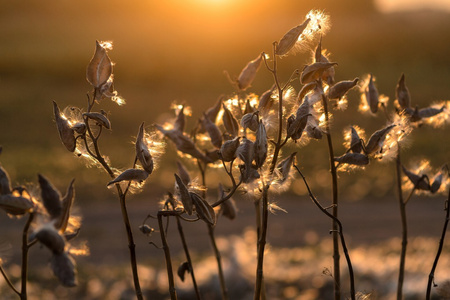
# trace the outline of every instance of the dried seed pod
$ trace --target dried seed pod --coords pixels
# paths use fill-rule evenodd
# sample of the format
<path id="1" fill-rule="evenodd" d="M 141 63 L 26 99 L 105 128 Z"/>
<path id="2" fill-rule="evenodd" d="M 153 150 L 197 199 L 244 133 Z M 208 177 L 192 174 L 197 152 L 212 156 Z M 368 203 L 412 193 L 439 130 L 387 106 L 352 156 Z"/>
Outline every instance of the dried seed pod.
<path id="1" fill-rule="evenodd" d="M 204 129 L 205 129 L 209 136 L 212 144 L 217 148 L 220 148 L 222 144 L 223 140 L 222 138 L 222 134 L 220 130 L 216 125 L 216 124 L 209 119 L 205 113 L 204 113 L 201 121 Z"/>
<path id="2" fill-rule="evenodd" d="M 409 115 L 411 123 L 412 122 L 417 122 L 421 120 L 421 117 L 419 115 L 419 110 L 417 106 L 415 107 L 417 108 L 413 109 L 409 107 L 404 110 L 407 115 Z"/>
<path id="3" fill-rule="evenodd" d="M 82 135 L 85 134 L 87 128 L 85 123 L 81 122 L 77 122 L 79 123 L 74 124 L 71 128 L 77 133 Z"/>
<path id="4" fill-rule="evenodd" d="M 193 204 L 194 204 L 198 217 L 207 223 L 212 226 L 214 226 L 216 221 L 215 216 L 215 212 L 212 206 L 205 200 L 197 194 L 193 192 L 189 192 Z"/>
<path id="5" fill-rule="evenodd" d="M 136 157 L 137 157 L 144 170 L 149 174 L 151 174 L 153 170 L 154 166 L 154 164 L 152 156 L 149 150 L 147 145 L 144 140 L 144 123 L 142 123 L 139 128 L 139 129 L 135 144 L 136 153 Z"/>
<path id="6" fill-rule="evenodd" d="M 220 207 L 220 211 L 223 216 L 231 220 L 235 219 L 236 218 L 237 210 L 235 203 L 235 201 L 231 198 L 229 198 L 229 199 L 223 202 L 222 203 Z M 219 200 L 224 198 L 225 197 L 225 193 L 223 189 L 222 184 L 219 183 L 219 190 L 218 188 L 219 194 Z"/>
<path id="7" fill-rule="evenodd" d="M 308 137 L 313 138 L 318 140 L 322 139 L 323 136 L 322 131 L 318 126 L 312 125 L 309 123 L 308 123 L 305 129 L 306 133 L 307 133 Z"/>
<path id="8" fill-rule="evenodd" d="M 74 178 L 70 183 L 68 187 L 65 195 L 62 199 L 61 204 L 61 213 L 60 215 L 57 219 L 54 225 L 56 229 L 60 230 L 60 232 L 65 232 L 66 229 L 69 221 L 71 209 L 74 201 L 75 195 L 74 182 Z"/>
<path id="9" fill-rule="evenodd" d="M 440 109 L 432 107 L 423 108 L 418 110 L 418 116 L 420 119 L 432 117 L 444 111 L 445 107 L 445 105 L 443 105 Z"/>
<path id="10" fill-rule="evenodd" d="M 245 168 L 243 176 L 243 182 L 245 183 L 250 182 L 247 180 L 250 180 L 252 162 L 254 158 L 254 143 L 245 137 L 243 137 L 239 146 L 236 151 L 237 156 L 244 162 L 244 168 Z"/>
<path id="11" fill-rule="evenodd" d="M 191 179 L 188 171 L 185 167 L 181 162 L 177 161 L 176 163 L 177 163 L 178 172 L 179 176 L 184 184 L 187 185 L 191 182 Z"/>
<path id="12" fill-rule="evenodd" d="M 97 124 L 98 124 L 106 128 L 107 129 L 111 129 L 111 124 L 109 120 L 104 114 L 97 112 L 91 112 L 87 113 L 84 113 L 82 114 L 84 118 L 85 117 L 91 119 L 97 122 Z"/>
<path id="13" fill-rule="evenodd" d="M 59 108 L 56 103 L 57 102 L 53 101 L 53 107 L 56 125 L 59 133 L 60 138 L 65 147 L 71 152 L 75 152 L 74 151 L 76 147 L 76 140 L 74 135 L 74 131 L 70 126 L 68 120 L 61 115 Z"/>
<path id="14" fill-rule="evenodd" d="M 215 162 L 219 160 L 220 160 L 220 150 L 215 149 L 213 150 L 203 150 L 205 151 L 205 155 L 210 161 L 211 162 Z"/>
<path id="15" fill-rule="evenodd" d="M 112 73 L 112 64 L 110 59 L 107 54 L 106 49 L 102 47 L 98 41 L 96 41 L 96 47 L 95 52 L 92 58 L 87 67 L 86 74 L 87 81 L 94 87 L 98 88 L 107 82 L 110 77 Z"/>
<path id="16" fill-rule="evenodd" d="M 176 174 L 174 174 L 180 195 L 180 199 L 186 212 L 188 215 L 192 215 L 193 211 L 193 202 L 190 193 L 180 177 Z"/>
<path id="17" fill-rule="evenodd" d="M 184 282 L 185 276 L 186 273 L 190 273 L 191 270 L 190 265 L 188 262 L 184 262 L 178 267 L 177 274 L 183 283 Z"/>
<path id="18" fill-rule="evenodd" d="M 398 103 L 402 109 L 405 109 L 410 107 L 410 95 L 409 90 L 406 85 L 405 82 L 405 76 L 403 73 L 401 77 L 399 80 L 398 84 L 397 84 L 395 93 Z"/>
<path id="19" fill-rule="evenodd" d="M 12 190 L 9 176 L 6 170 L 1 166 L 0 167 L 0 194 L 2 195 L 11 194 Z"/>
<path id="20" fill-rule="evenodd" d="M 443 179 L 443 174 L 444 173 L 440 172 L 434 177 L 432 184 L 430 186 L 430 192 L 434 194 L 435 193 L 440 189 Z"/>
<path id="21" fill-rule="evenodd" d="M 254 113 L 246 113 L 242 118 L 240 123 L 242 128 L 248 128 L 254 132 L 258 129 L 258 115 Z"/>
<path id="22" fill-rule="evenodd" d="M 425 175 L 420 176 L 410 171 L 403 166 L 402 165 L 402 169 L 404 173 L 413 184 L 415 188 L 419 190 L 423 190 L 430 191 L 430 185 L 428 177 Z"/>
<path id="23" fill-rule="evenodd" d="M 222 158 L 224 162 L 229 162 L 235 159 L 237 155 L 236 156 L 236 151 L 238 148 L 240 144 L 240 137 L 237 137 L 232 140 L 227 141 L 223 143 L 221 147 L 220 152 Z"/>
<path id="24" fill-rule="evenodd" d="M 250 86 L 254 79 L 258 70 L 260 67 L 262 61 L 262 57 L 261 53 L 258 57 L 248 63 L 241 72 L 239 76 L 238 75 L 237 83 L 240 90 L 244 90 L 248 88 Z"/>
<path id="25" fill-rule="evenodd" d="M 73 239 L 78 236 L 79 232 L 80 232 L 80 228 L 78 228 L 74 231 L 69 233 L 64 233 L 63 235 L 67 242 L 68 241 L 69 241 Z"/>
<path id="26" fill-rule="evenodd" d="M 139 230 L 144 234 L 148 236 L 149 236 L 155 231 L 154 228 L 153 228 L 146 224 L 144 224 L 139 226 Z"/>
<path id="27" fill-rule="evenodd" d="M 275 89 L 276 89 L 276 85 L 274 83 L 270 89 L 266 91 L 260 96 L 257 110 L 260 111 L 263 115 L 268 113 L 272 107 L 274 102 L 272 95 Z"/>
<path id="28" fill-rule="evenodd" d="M 297 98 L 297 102 L 303 102 L 303 98 L 311 91 L 315 89 L 317 86 L 317 82 L 315 81 L 308 83 L 304 85 L 298 94 Z"/>
<path id="29" fill-rule="evenodd" d="M 243 115 L 244 113 L 244 115 L 250 113 L 255 113 L 256 111 L 256 109 L 251 105 L 249 100 L 247 98 L 245 107 L 244 111 Z"/>
<path id="30" fill-rule="evenodd" d="M 381 149 L 385 140 L 386 136 L 392 128 L 397 126 L 393 124 L 388 126 L 373 133 L 369 139 L 369 140 L 365 146 L 364 150 L 365 154 L 369 155 Z"/>
<path id="31" fill-rule="evenodd" d="M 332 85 L 334 82 L 334 78 L 335 72 L 334 67 L 330 67 L 322 73 L 321 77 L 323 81 L 325 81 L 328 85 Z M 315 61 L 317 62 L 328 63 L 329 61 L 326 56 L 325 57 L 322 53 L 322 38 L 321 38 L 315 52 Z"/>
<path id="32" fill-rule="evenodd" d="M 141 183 L 146 180 L 149 174 L 148 172 L 144 170 L 131 168 L 126 170 L 119 175 L 113 180 L 112 181 L 108 182 L 107 186 L 124 181 L 135 181 Z"/>
<path id="33" fill-rule="evenodd" d="M 339 157 L 335 157 L 334 160 L 340 164 L 345 164 L 356 165 L 360 166 L 363 165 L 367 165 L 369 162 L 369 158 L 365 154 L 349 152 Z"/>
<path id="34" fill-rule="evenodd" d="M 311 20 L 308 18 L 301 24 L 291 29 L 283 36 L 278 44 L 277 43 L 276 50 L 276 55 L 282 56 L 283 55 L 287 54 L 294 46 L 298 40 L 300 36 L 307 26 Z"/>
<path id="35" fill-rule="evenodd" d="M 281 161 L 277 166 L 277 170 L 279 171 L 281 177 L 279 180 L 280 182 L 284 182 L 289 176 L 290 171 L 293 164 L 294 163 L 297 152 L 294 152 L 289 156 Z"/>
<path id="36" fill-rule="evenodd" d="M 61 216 L 62 210 L 61 197 L 60 193 L 50 182 L 44 175 L 38 174 L 38 179 L 41 191 L 41 195 L 43 202 L 45 208 L 48 213 L 52 219 L 57 219 Z"/>
<path id="37" fill-rule="evenodd" d="M 222 117 L 223 123 L 226 130 L 232 137 L 236 137 L 238 135 L 239 131 L 239 125 L 236 119 L 228 108 L 223 104 L 222 106 L 223 106 L 224 113 Z"/>
<path id="38" fill-rule="evenodd" d="M 51 267 L 54 274 L 64 286 L 69 287 L 73 287 L 78 285 L 77 280 L 76 275 L 77 277 L 76 265 L 74 259 L 68 253 L 64 252 L 60 254 L 54 254 L 51 259 Z"/>
<path id="39" fill-rule="evenodd" d="M 18 215 L 22 215 L 26 213 L 31 211 L 34 207 L 34 203 L 29 199 L 25 197 L 21 196 L 16 196 L 12 194 L 5 194 L 0 196 L 0 208 L 4 210 L 7 214 L 18 216 Z"/>
<path id="40" fill-rule="evenodd" d="M 357 85 L 359 78 L 356 78 L 352 81 L 341 81 L 332 86 L 329 91 L 328 94 L 329 99 L 340 99 L 345 96 L 348 91 Z"/>
<path id="41" fill-rule="evenodd" d="M 64 252 L 65 244 L 65 238 L 56 230 L 54 226 L 49 223 L 42 227 L 38 229 L 38 231 L 30 235 L 30 240 L 36 239 L 45 246 L 49 249 L 55 254 L 60 254 Z"/>
<path id="42" fill-rule="evenodd" d="M 177 115 L 176 119 L 174 123 L 174 128 L 172 129 L 182 132 L 184 131 L 185 123 L 184 104 L 179 111 Z"/>
<path id="43" fill-rule="evenodd" d="M 260 121 L 256 133 L 256 138 L 254 144 L 254 152 L 256 166 L 257 168 L 261 168 L 265 161 L 267 156 L 268 148 L 267 134 L 266 131 L 265 126 L 262 121 Z"/>
<path id="44" fill-rule="evenodd" d="M 370 108 L 371 112 L 375 114 L 378 110 L 379 96 L 378 91 L 374 83 L 373 76 L 371 73 L 370 76 L 369 83 L 365 91 L 365 96 L 368 104 Z"/>
<path id="45" fill-rule="evenodd" d="M 217 116 L 219 112 L 222 107 L 222 95 L 217 101 L 214 106 L 207 109 L 205 113 L 208 118 L 213 122 L 215 123 Z"/>
<path id="46" fill-rule="evenodd" d="M 351 127 L 351 133 L 350 150 L 354 153 L 361 153 L 362 149 L 363 149 L 362 144 L 362 140 L 354 127 Z"/>
<path id="47" fill-rule="evenodd" d="M 302 84 L 306 84 L 312 82 L 321 78 L 323 73 L 328 69 L 332 67 L 338 63 L 330 62 L 316 62 L 312 64 L 305 66 L 305 67 L 302 72 L 301 76 L 301 80 L 300 80 Z"/>
<path id="48" fill-rule="evenodd" d="M 288 118 L 287 133 L 287 137 L 289 137 L 296 141 L 300 138 L 307 124 L 308 116 L 310 116 L 310 106 L 308 98 L 306 96 L 303 102 L 299 107 L 296 112 L 296 116 L 291 116 Z"/>

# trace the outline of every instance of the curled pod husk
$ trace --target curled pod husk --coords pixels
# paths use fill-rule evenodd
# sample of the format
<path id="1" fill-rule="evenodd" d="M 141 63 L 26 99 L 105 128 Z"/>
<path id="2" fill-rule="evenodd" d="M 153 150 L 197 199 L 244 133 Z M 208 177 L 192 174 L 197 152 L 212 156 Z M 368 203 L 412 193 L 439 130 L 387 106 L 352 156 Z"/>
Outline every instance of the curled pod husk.
<path id="1" fill-rule="evenodd" d="M 289 176 L 290 171 L 293 164 L 294 163 L 297 152 L 294 152 L 289 156 L 281 161 L 277 166 L 277 170 L 279 171 L 281 177 L 279 180 L 280 182 L 284 182 Z"/>
<path id="2" fill-rule="evenodd" d="M 244 115 L 249 113 L 253 113 L 257 111 L 256 110 L 250 103 L 250 100 L 247 99 L 246 101 L 245 108 L 243 113 Z"/>
<path id="3" fill-rule="evenodd" d="M 332 85 L 334 82 L 334 78 L 335 72 L 334 67 L 330 67 L 322 73 L 321 77 L 323 81 L 325 81 L 328 85 Z M 318 62 L 323 62 L 328 63 L 329 61 L 327 57 L 322 54 L 322 38 L 321 38 L 315 52 L 315 61 Z"/>
<path id="4" fill-rule="evenodd" d="M 107 53 L 105 48 L 102 47 L 98 41 L 96 41 L 96 47 L 95 52 L 88 65 L 86 71 L 86 79 L 93 87 L 98 88 L 107 82 L 110 77 L 112 73 L 112 64 L 110 59 Z"/>
<path id="5" fill-rule="evenodd" d="M 303 98 L 311 91 L 317 88 L 317 82 L 315 81 L 312 82 L 308 83 L 304 85 L 303 86 L 299 93 L 298 92 L 297 100 L 299 103 L 303 102 Z"/>
<path id="6" fill-rule="evenodd" d="M 59 134 L 61 140 L 64 145 L 70 152 L 74 152 L 74 151 L 76 147 L 76 141 L 74 133 L 74 131 L 69 124 L 68 120 L 61 115 L 60 110 L 58 106 L 54 100 L 53 102 L 53 108 L 55 119 L 56 124 Z"/>
<path id="7" fill-rule="evenodd" d="M 71 210 L 75 197 L 74 178 L 70 183 L 68 187 L 65 195 L 62 199 L 61 204 L 61 213 L 59 217 L 57 219 L 54 225 L 56 229 L 60 230 L 60 232 L 65 232 L 66 229 L 69 221 Z"/>
<path id="8" fill-rule="evenodd" d="M 220 152 L 222 158 L 224 162 L 229 162 L 235 159 L 237 155 L 236 156 L 236 151 L 238 148 L 240 144 L 240 137 L 237 137 L 233 139 L 225 142 L 224 142 L 221 147 Z"/>
<path id="9" fill-rule="evenodd" d="M 2 195 L 11 194 L 12 190 L 9 176 L 6 170 L 1 166 L 0 167 L 0 194 Z"/>
<path id="10" fill-rule="evenodd" d="M 248 128 L 254 132 L 258 129 L 258 115 L 254 113 L 246 113 L 242 118 L 240 123 L 242 128 Z"/>
<path id="11" fill-rule="evenodd" d="M 77 286 L 78 282 L 77 281 L 77 277 L 76 264 L 73 258 L 66 252 L 58 254 L 54 254 L 51 259 L 51 267 L 54 274 L 64 286 L 68 287 L 72 287 Z"/>
<path id="12" fill-rule="evenodd" d="M 186 212 L 188 215 L 192 215 L 193 211 L 193 202 L 187 187 L 186 186 L 183 182 L 181 178 L 176 174 L 174 174 L 178 188 L 179 193 L 180 195 L 180 199 Z"/>
<path id="13" fill-rule="evenodd" d="M 301 136 L 307 124 L 308 118 L 310 115 L 310 106 L 309 101 L 307 96 L 297 110 L 296 113 L 295 117 L 292 115 L 288 118 L 287 135 L 288 138 L 292 138 L 294 141 L 298 140 Z"/>
<path id="14" fill-rule="evenodd" d="M 244 171 L 243 178 L 243 182 L 245 183 L 249 182 L 248 179 L 249 181 L 251 177 L 252 167 L 252 162 L 254 158 L 254 143 L 245 137 L 243 137 L 239 146 L 236 151 L 237 156 L 243 161 L 245 170 Z"/>
<path id="15" fill-rule="evenodd" d="M 174 125 L 174 129 L 179 131 L 183 132 L 185 127 L 185 119 L 184 108 L 184 104 L 181 109 L 179 111 L 175 120 Z"/>
<path id="16" fill-rule="evenodd" d="M 247 63 L 247 64 L 241 72 L 239 76 L 238 75 L 237 83 L 240 90 L 244 90 L 248 88 L 250 86 L 254 79 L 258 70 L 259 70 L 262 60 L 262 55 L 259 55 L 258 57 L 251 61 Z"/>
<path id="17" fill-rule="evenodd" d="M 144 170 L 149 174 L 151 174 L 153 170 L 154 166 L 154 164 L 152 156 L 149 150 L 147 145 L 144 140 L 144 123 L 142 123 L 139 128 L 138 134 L 136 140 L 135 146 L 136 152 L 136 156 L 141 164 Z"/>
<path id="18" fill-rule="evenodd" d="M 359 78 L 356 78 L 352 81 L 341 81 L 332 86 L 329 91 L 328 94 L 329 99 L 340 99 L 345 96 L 348 91 L 357 85 Z"/>
<path id="19" fill-rule="evenodd" d="M 224 113 L 222 117 L 222 119 L 224 126 L 226 130 L 232 137 L 236 137 L 238 135 L 239 131 L 239 125 L 236 119 L 228 108 L 223 104 L 222 106 L 223 106 Z"/>
<path id="20" fill-rule="evenodd" d="M 217 101 L 214 106 L 211 107 L 207 109 L 205 113 L 208 118 L 213 122 L 215 123 L 217 116 L 219 112 L 222 107 L 222 95 Z"/>
<path id="21" fill-rule="evenodd" d="M 209 160 L 211 162 L 215 162 L 219 160 L 220 160 L 220 150 L 216 149 L 210 150 L 205 149 L 205 155 Z"/>
<path id="22" fill-rule="evenodd" d="M 52 219 L 57 219 L 60 217 L 62 210 L 61 197 L 60 193 L 51 183 L 44 175 L 38 174 L 38 179 L 41 191 L 41 195 L 43 202 L 45 208 L 48 213 Z"/>
<path id="23" fill-rule="evenodd" d="M 79 122 L 75 124 L 71 127 L 76 133 L 81 134 L 85 134 L 87 128 L 86 124 L 82 122 Z"/>
<path id="24" fill-rule="evenodd" d="M 11 194 L 0 195 L 0 208 L 4 210 L 7 213 L 11 215 L 19 216 L 31 211 L 34 207 L 34 203 L 28 198 L 22 196 L 18 196 Z"/>
<path id="25" fill-rule="evenodd" d="M 107 186 L 124 181 L 135 181 L 141 183 L 146 180 L 149 174 L 148 172 L 144 170 L 131 168 L 126 170 L 120 174 L 113 180 L 112 181 L 108 182 Z"/>
<path id="26" fill-rule="evenodd" d="M 369 140 L 365 146 L 365 153 L 368 155 L 373 153 L 377 151 L 382 147 L 385 140 L 386 136 L 392 128 L 396 126 L 397 125 L 392 124 L 382 129 L 378 130 L 372 134 Z"/>
<path id="27" fill-rule="evenodd" d="M 419 110 L 417 106 L 415 107 L 417 108 L 413 109 L 410 107 L 406 108 L 404 111 L 409 117 L 411 122 L 417 122 L 421 120 L 421 117 L 419 115 Z"/>
<path id="28" fill-rule="evenodd" d="M 274 100 L 272 97 L 272 95 L 276 87 L 276 86 L 274 83 L 270 89 L 266 91 L 260 96 L 258 105 L 257 110 L 261 112 L 261 114 L 267 114 L 273 106 Z"/>
<path id="29" fill-rule="evenodd" d="M 338 63 L 330 62 L 315 62 L 315 63 L 305 66 L 305 67 L 302 72 L 301 76 L 301 80 L 300 80 L 302 84 L 306 84 L 317 80 L 321 78 L 323 73 L 328 69 L 332 67 Z"/>
<path id="30" fill-rule="evenodd" d="M 340 164 L 346 164 L 362 166 L 360 165 L 366 165 L 369 163 L 369 159 L 367 155 L 359 153 L 353 153 L 349 152 L 339 157 L 335 157 L 334 160 Z"/>
<path id="31" fill-rule="evenodd" d="M 260 121 L 256 133 L 256 138 L 254 144 L 254 152 L 256 166 L 257 168 L 261 168 L 265 161 L 267 157 L 268 147 L 267 133 L 266 132 L 265 126 L 262 121 Z"/>
<path id="32" fill-rule="evenodd" d="M 212 206 L 205 200 L 197 194 L 193 192 L 189 192 L 190 196 L 195 207 L 195 210 L 199 218 L 201 219 L 210 225 L 214 226 L 216 221 L 215 214 L 215 212 Z"/>
<path id="33" fill-rule="evenodd" d="M 86 117 L 95 121 L 100 125 L 106 128 L 107 129 L 111 129 L 111 124 L 109 120 L 104 114 L 97 112 L 90 112 L 88 113 L 82 113 L 83 117 Z"/>
<path id="34" fill-rule="evenodd" d="M 65 244 L 66 244 L 65 239 L 51 224 L 47 224 L 39 229 L 30 236 L 31 240 L 37 239 L 41 243 L 49 249 L 55 254 L 60 254 L 64 252 Z"/>
<path id="35" fill-rule="evenodd" d="M 354 127 L 351 127 L 351 133 L 350 150 L 354 153 L 361 153 L 363 148 L 362 145 L 362 140 Z"/>
<path id="36" fill-rule="evenodd" d="M 406 85 L 405 82 L 405 76 L 403 73 L 402 75 L 398 82 L 395 93 L 398 103 L 402 109 L 405 109 L 410 107 L 410 102 L 411 102 L 409 90 Z"/>
<path id="37" fill-rule="evenodd" d="M 428 177 L 424 175 L 420 176 L 410 171 L 403 166 L 402 167 L 403 173 L 405 174 L 414 186 L 415 188 L 419 190 L 423 190 L 430 191 L 430 185 Z"/>
<path id="38" fill-rule="evenodd" d="M 445 107 L 445 105 L 440 108 L 429 107 L 420 109 L 418 111 L 418 116 L 420 119 L 432 117 L 444 111 Z"/>
<path id="39" fill-rule="evenodd" d="M 378 110 L 379 96 L 378 91 L 374 83 L 373 76 L 371 73 L 370 76 L 369 83 L 365 91 L 365 95 L 367 102 L 367 103 L 370 108 L 371 112 L 375 114 Z"/>
<path id="40" fill-rule="evenodd" d="M 179 176 L 184 184 L 187 185 L 191 182 L 191 179 L 188 171 L 185 167 L 181 162 L 177 161 L 176 164 L 177 164 L 178 172 Z"/>
<path id="41" fill-rule="evenodd" d="M 185 276 L 186 273 L 190 273 L 191 270 L 190 265 L 188 262 L 184 262 L 178 267 L 177 271 L 177 275 L 178 275 L 182 282 L 184 282 Z"/>
<path id="42" fill-rule="evenodd" d="M 301 24 L 297 26 L 292 28 L 283 36 L 279 42 L 276 47 L 276 55 L 282 56 L 283 55 L 287 54 L 294 46 L 297 42 L 300 36 L 307 26 L 311 20 L 308 18 Z"/>
<path id="43" fill-rule="evenodd" d="M 229 198 L 229 199 L 221 203 L 220 207 L 220 211 L 223 216 L 231 220 L 235 219 L 237 214 L 237 209 L 235 203 L 235 201 L 231 198 Z M 225 192 L 224 192 L 222 184 L 219 183 L 219 189 L 218 187 L 219 197 L 218 201 L 219 200 L 223 199 L 225 196 Z"/>
<path id="44" fill-rule="evenodd" d="M 322 131 L 318 126 L 314 125 L 308 123 L 305 129 L 306 133 L 307 133 L 308 137 L 318 140 L 322 139 L 323 135 Z"/>
<path id="45" fill-rule="evenodd" d="M 211 143 L 217 148 L 220 148 L 222 144 L 223 140 L 222 138 L 222 134 L 220 130 L 215 123 L 210 120 L 204 112 L 204 115 L 201 121 L 202 121 L 203 128 L 205 129 L 208 134 L 210 138 Z"/>
<path id="46" fill-rule="evenodd" d="M 441 172 L 435 176 L 431 185 L 430 186 L 430 192 L 434 194 L 435 193 L 440 189 L 443 180 L 443 176 L 444 177 L 442 172 Z"/>

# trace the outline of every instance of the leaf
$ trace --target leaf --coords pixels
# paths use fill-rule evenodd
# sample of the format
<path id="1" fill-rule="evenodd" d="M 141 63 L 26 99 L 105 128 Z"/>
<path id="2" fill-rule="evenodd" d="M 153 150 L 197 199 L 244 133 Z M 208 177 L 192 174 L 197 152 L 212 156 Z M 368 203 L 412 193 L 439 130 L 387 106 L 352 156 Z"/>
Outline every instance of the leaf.
<path id="1" fill-rule="evenodd" d="M 258 57 L 248 63 L 247 64 L 241 72 L 239 76 L 238 77 L 237 83 L 240 90 L 244 90 L 248 88 L 250 86 L 254 79 L 258 70 L 260 67 L 262 60 L 262 55 L 259 55 Z"/>
<path id="2" fill-rule="evenodd" d="M 306 84 L 314 81 L 319 79 L 326 70 L 332 67 L 338 63 L 330 62 L 316 62 L 314 63 L 306 66 L 303 70 L 301 76 L 301 80 L 300 80 L 302 84 Z"/>
<path id="3" fill-rule="evenodd" d="M 144 140 L 144 123 L 142 123 L 139 128 L 138 134 L 136 140 L 135 146 L 136 152 L 136 156 L 141 164 L 141 165 L 145 171 L 149 174 L 151 174 L 153 170 L 154 166 L 153 159 L 151 154 Z"/>
<path id="4" fill-rule="evenodd" d="M 41 195 L 45 209 L 49 214 L 52 220 L 57 219 L 61 216 L 62 210 L 61 197 L 60 193 L 50 182 L 44 175 L 38 174 L 38 179 L 41 191 Z"/>
<path id="5" fill-rule="evenodd" d="M 64 286 L 69 287 L 73 287 L 78 285 L 77 280 L 76 275 L 77 277 L 76 265 L 74 259 L 68 253 L 64 252 L 60 254 L 54 254 L 51 259 L 51 267 L 54 274 Z"/>
<path id="6" fill-rule="evenodd" d="M 106 128 L 107 129 L 111 129 L 111 124 L 109 120 L 104 114 L 97 112 L 91 112 L 87 113 L 83 113 L 83 117 L 86 117 L 90 119 L 94 120 L 100 125 Z"/>
<path id="7" fill-rule="evenodd" d="M 107 82 L 110 77 L 112 73 L 112 64 L 110 59 L 107 54 L 106 49 L 102 47 L 98 41 L 96 41 L 96 47 L 95 52 L 89 63 L 87 67 L 86 74 L 87 81 L 94 87 L 98 88 Z"/>
<path id="8" fill-rule="evenodd" d="M 196 209 L 196 212 L 200 219 L 204 220 L 207 223 L 212 226 L 214 226 L 216 221 L 215 217 L 215 213 L 213 207 L 205 200 L 197 194 L 193 192 L 189 192 L 191 198 L 194 205 Z"/>
<path id="9" fill-rule="evenodd" d="M 180 194 L 180 198 L 182 203 L 185 210 L 188 215 L 192 215 L 193 211 L 193 206 L 192 197 L 191 199 L 190 193 L 180 177 L 176 174 L 174 174 L 178 188 Z"/>
<path id="10" fill-rule="evenodd" d="M 287 54 L 294 46 L 298 40 L 298 39 L 311 20 L 308 18 L 301 24 L 297 26 L 290 29 L 281 39 L 277 45 L 276 50 L 276 55 L 282 56 L 283 55 Z"/>
<path id="11" fill-rule="evenodd" d="M 76 140 L 74 134 L 74 130 L 71 128 L 67 119 L 62 117 L 59 108 L 56 103 L 57 102 L 53 101 L 53 107 L 56 125 L 59 133 L 60 138 L 65 147 L 71 152 L 74 152 L 76 147 Z"/>
<path id="12" fill-rule="evenodd" d="M 145 180 L 146 180 L 149 174 L 146 170 L 137 169 L 131 168 L 133 169 L 128 169 L 123 172 L 119 175 L 113 180 L 108 183 L 107 186 L 111 185 L 112 184 L 118 183 L 122 181 L 135 181 L 141 183 Z"/>

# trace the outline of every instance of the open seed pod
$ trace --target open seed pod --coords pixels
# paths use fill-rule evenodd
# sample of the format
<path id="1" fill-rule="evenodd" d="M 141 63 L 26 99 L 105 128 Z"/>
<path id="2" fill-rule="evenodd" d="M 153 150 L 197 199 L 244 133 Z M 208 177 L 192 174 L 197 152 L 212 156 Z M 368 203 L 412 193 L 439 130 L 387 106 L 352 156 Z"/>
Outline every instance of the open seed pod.
<path id="1" fill-rule="evenodd" d="M 120 174 L 113 180 L 112 181 L 108 182 L 107 186 L 124 181 L 135 181 L 141 183 L 146 180 L 149 174 L 148 172 L 144 170 L 131 168 L 126 170 Z"/>
<path id="2" fill-rule="evenodd" d="M 135 145 L 136 152 L 136 156 L 141 164 L 144 170 L 149 174 L 151 174 L 153 170 L 154 166 L 153 159 L 147 145 L 144 140 L 144 124 L 143 122 L 140 126 Z"/>
<path id="3" fill-rule="evenodd" d="M 178 188 L 178 189 L 180 195 L 180 199 L 186 212 L 188 215 L 192 215 L 193 211 L 193 202 L 190 193 L 180 177 L 176 174 L 174 174 Z"/>
<path id="4" fill-rule="evenodd" d="M 54 100 L 53 103 L 53 107 L 55 120 L 56 124 L 59 134 L 61 140 L 64 145 L 70 152 L 74 152 L 76 147 L 76 141 L 74 133 L 74 131 L 71 127 L 68 121 L 65 117 L 63 117 L 58 106 Z"/>
<path id="5" fill-rule="evenodd" d="M 96 47 L 95 52 L 92 58 L 87 67 L 86 72 L 86 78 L 89 83 L 95 88 L 99 88 L 108 81 L 112 73 L 112 64 L 110 59 L 107 53 L 105 48 L 102 47 L 100 43 L 96 40 Z"/>
<path id="6" fill-rule="evenodd" d="M 290 29 L 281 39 L 277 45 L 276 50 L 276 55 L 282 56 L 283 55 L 287 54 L 294 46 L 297 42 L 300 36 L 307 26 L 311 20 L 308 18 L 301 24 L 297 26 Z"/>

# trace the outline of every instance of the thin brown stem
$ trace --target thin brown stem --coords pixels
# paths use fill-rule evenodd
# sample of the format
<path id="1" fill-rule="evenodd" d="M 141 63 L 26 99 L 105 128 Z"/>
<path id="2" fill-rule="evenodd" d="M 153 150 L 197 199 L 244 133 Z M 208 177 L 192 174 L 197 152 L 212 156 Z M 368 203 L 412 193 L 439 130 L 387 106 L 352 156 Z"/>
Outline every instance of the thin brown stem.
<path id="1" fill-rule="evenodd" d="M 163 224 L 162 218 L 164 214 L 164 211 L 160 211 L 157 215 L 158 222 L 163 248 L 165 254 L 166 266 L 168 277 L 169 289 L 169 293 L 172 300 L 176 300 L 177 299 L 177 295 L 175 287 L 173 271 L 171 258 L 170 251 L 165 232 Z"/>
<path id="2" fill-rule="evenodd" d="M 21 296 L 20 292 L 16 289 L 10 280 L 5 271 L 3 268 L 2 264 L 0 264 L 0 272 L 3 276 L 5 280 L 8 285 L 19 297 Z"/>
<path id="3" fill-rule="evenodd" d="M 396 178 L 397 182 L 398 198 L 401 218 L 402 232 L 402 238 L 400 259 L 399 268 L 399 272 L 397 288 L 397 299 L 402 300 L 405 266 L 406 254 L 408 239 L 408 234 L 406 212 L 406 204 L 403 198 L 403 194 L 401 180 L 401 166 L 400 145 L 398 145 L 397 155 L 396 160 Z"/>
<path id="4" fill-rule="evenodd" d="M 22 255 L 21 278 L 21 287 L 20 298 L 23 300 L 27 299 L 27 288 L 28 268 L 28 253 L 30 246 L 28 242 L 28 232 L 31 224 L 34 218 L 34 213 L 30 213 L 22 233 Z"/>
<path id="5" fill-rule="evenodd" d="M 264 253 L 266 242 L 267 233 L 268 217 L 268 193 L 269 185 L 264 185 L 262 193 L 262 204 L 263 210 L 262 208 L 261 231 L 258 240 L 257 264 L 255 289 L 254 300 L 261 300 L 261 295 L 265 292 L 261 289 L 264 285 L 263 267 L 264 259 Z"/>

